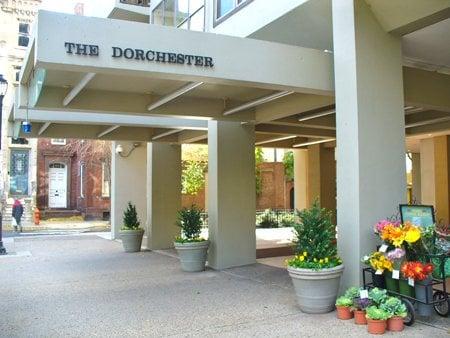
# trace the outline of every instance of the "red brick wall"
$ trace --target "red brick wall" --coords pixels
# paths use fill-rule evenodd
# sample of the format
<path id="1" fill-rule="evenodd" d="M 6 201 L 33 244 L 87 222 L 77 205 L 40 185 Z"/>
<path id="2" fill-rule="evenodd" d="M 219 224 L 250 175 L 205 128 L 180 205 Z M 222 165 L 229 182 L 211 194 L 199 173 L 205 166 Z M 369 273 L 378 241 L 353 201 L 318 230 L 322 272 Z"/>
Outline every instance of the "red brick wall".
<path id="1" fill-rule="evenodd" d="M 193 204 L 194 204 L 204 210 L 206 209 L 205 206 L 206 201 L 205 200 L 205 190 L 203 189 L 198 192 L 198 193 L 194 195 L 182 194 L 182 207 L 189 207 Z"/>
<path id="2" fill-rule="evenodd" d="M 284 165 L 280 162 L 265 162 L 261 164 L 261 171 L 262 189 L 261 194 L 257 196 L 257 210 L 268 209 L 291 209 L 291 189 L 293 189 L 293 181 L 286 182 L 284 172 Z M 204 188 L 195 195 L 182 195 L 182 207 L 190 207 L 193 203 L 205 210 L 205 197 Z"/>
<path id="3" fill-rule="evenodd" d="M 51 144 L 51 139 L 39 139 L 37 147 L 37 207 L 42 210 L 48 209 L 48 170 L 50 163 L 58 162 L 66 164 L 68 171 L 68 181 L 67 192 L 68 198 L 67 205 L 67 209 L 80 211 L 87 219 L 101 219 L 104 212 L 109 212 L 110 208 L 110 197 L 102 197 L 102 162 L 105 161 L 109 162 L 110 157 L 106 149 L 101 148 L 100 152 L 91 153 L 87 151 L 79 150 L 75 145 L 77 141 L 68 139 L 66 146 Z M 80 162 L 85 164 L 83 184 L 84 184 L 84 199 L 80 194 Z M 84 140 L 84 150 L 90 141 L 95 146 L 95 141 Z"/>
<path id="4" fill-rule="evenodd" d="M 260 165 L 261 173 L 261 192 L 259 196 L 257 196 L 257 210 L 272 208 L 270 209 L 289 209 L 291 200 L 290 191 L 293 187 L 293 182 L 286 182 L 283 163 L 279 162 L 265 162 Z"/>

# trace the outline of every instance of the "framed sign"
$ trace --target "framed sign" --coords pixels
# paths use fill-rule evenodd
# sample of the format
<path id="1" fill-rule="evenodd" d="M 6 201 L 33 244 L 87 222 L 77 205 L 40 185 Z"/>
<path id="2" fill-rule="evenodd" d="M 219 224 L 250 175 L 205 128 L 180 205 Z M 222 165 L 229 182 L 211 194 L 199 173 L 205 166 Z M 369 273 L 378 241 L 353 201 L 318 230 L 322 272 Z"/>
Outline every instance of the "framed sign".
<path id="1" fill-rule="evenodd" d="M 426 227 L 434 224 L 435 220 L 434 207 L 430 205 L 412 205 L 402 204 L 398 207 L 400 208 L 401 222 L 403 223 L 408 221 L 414 224 L 414 225 Z"/>

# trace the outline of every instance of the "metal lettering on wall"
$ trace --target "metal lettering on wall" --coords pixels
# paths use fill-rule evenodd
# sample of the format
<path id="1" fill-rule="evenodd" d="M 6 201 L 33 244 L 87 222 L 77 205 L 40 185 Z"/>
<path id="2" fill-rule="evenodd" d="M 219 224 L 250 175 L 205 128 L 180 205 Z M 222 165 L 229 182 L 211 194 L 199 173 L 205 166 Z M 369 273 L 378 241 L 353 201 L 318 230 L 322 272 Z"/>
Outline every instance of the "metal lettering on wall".
<path id="1" fill-rule="evenodd" d="M 123 48 L 114 46 L 112 49 L 112 57 L 116 59 L 123 58 L 129 60 L 176 64 L 210 68 L 214 66 L 213 57 L 185 54 L 181 53 L 165 52 L 132 48 Z M 66 53 L 71 54 L 90 56 L 99 56 L 99 46 L 97 45 L 75 43 L 69 42 L 65 42 Z"/>

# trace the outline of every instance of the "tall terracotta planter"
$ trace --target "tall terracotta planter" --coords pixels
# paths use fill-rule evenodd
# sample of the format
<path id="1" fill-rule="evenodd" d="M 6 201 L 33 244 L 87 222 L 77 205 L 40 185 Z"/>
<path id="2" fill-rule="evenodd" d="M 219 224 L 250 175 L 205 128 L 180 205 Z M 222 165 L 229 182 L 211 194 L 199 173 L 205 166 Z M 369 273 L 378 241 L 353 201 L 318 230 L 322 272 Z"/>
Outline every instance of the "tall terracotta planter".
<path id="1" fill-rule="evenodd" d="M 384 334 L 386 330 L 387 326 L 387 321 L 385 320 L 375 320 L 368 318 L 367 319 L 368 326 L 367 327 L 369 333 L 374 334 Z"/>
<path id="2" fill-rule="evenodd" d="M 355 324 L 360 325 L 367 325 L 366 312 L 363 310 L 354 310 L 354 320 Z"/>
<path id="3" fill-rule="evenodd" d="M 403 318 L 398 316 L 396 316 L 389 318 L 387 321 L 387 329 L 390 331 L 398 332 L 403 330 L 404 328 L 404 323 Z"/>
<path id="4" fill-rule="evenodd" d="M 350 307 L 346 306 L 336 306 L 337 312 L 337 318 L 343 320 L 348 320 L 352 318 L 353 318 L 353 312 L 352 312 Z"/>

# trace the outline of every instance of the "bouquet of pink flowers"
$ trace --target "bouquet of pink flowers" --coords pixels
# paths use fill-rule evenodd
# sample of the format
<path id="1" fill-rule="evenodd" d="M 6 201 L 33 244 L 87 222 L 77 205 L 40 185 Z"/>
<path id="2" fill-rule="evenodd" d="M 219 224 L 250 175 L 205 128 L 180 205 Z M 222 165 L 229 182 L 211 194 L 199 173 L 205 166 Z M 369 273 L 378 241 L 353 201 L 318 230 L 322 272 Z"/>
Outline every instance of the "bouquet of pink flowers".
<path id="1" fill-rule="evenodd" d="M 399 221 L 382 220 L 375 224 L 374 228 L 374 232 L 378 234 L 380 234 L 385 227 L 389 225 L 394 227 L 398 227 L 401 225 L 400 221 Z"/>

